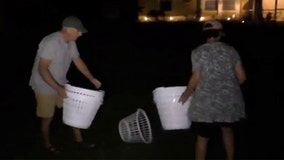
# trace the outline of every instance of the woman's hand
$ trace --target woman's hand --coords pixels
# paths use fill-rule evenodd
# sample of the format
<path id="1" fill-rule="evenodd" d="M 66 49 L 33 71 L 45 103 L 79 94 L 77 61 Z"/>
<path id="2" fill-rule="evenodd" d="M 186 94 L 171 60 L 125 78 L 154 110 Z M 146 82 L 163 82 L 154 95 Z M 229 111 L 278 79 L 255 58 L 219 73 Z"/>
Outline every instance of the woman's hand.
<path id="1" fill-rule="evenodd" d="M 192 94 L 192 90 L 188 89 L 187 89 L 182 93 L 181 97 L 180 97 L 178 102 L 181 102 L 183 104 L 186 102 L 191 95 Z"/>

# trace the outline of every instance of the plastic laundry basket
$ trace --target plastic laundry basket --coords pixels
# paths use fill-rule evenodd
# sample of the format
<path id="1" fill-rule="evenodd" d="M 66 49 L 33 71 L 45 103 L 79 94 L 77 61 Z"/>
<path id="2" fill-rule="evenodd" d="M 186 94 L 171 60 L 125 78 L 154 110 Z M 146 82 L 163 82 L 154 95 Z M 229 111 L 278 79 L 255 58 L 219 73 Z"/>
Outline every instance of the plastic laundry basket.
<path id="1" fill-rule="evenodd" d="M 70 126 L 82 129 L 86 129 L 89 128 L 99 108 L 102 104 L 103 103 L 104 91 L 100 90 L 101 91 L 97 91 L 76 87 L 72 86 L 66 83 L 65 87 L 67 95 L 67 98 L 64 99 L 63 104 L 63 123 Z"/>
<path id="2" fill-rule="evenodd" d="M 152 135 L 151 126 L 148 118 L 144 110 L 139 108 L 136 112 L 120 120 L 119 125 L 119 133 L 121 138 L 124 142 L 133 143 L 146 143 L 148 144 L 152 142 Z"/>
<path id="3" fill-rule="evenodd" d="M 191 98 L 191 96 L 182 106 L 182 103 L 178 102 L 179 99 L 181 95 L 186 88 L 185 86 L 175 86 L 173 87 L 160 87 L 156 88 L 153 92 L 153 96 L 158 112 L 161 122 L 162 126 L 164 130 L 173 130 L 186 129 L 190 128 L 191 124 L 190 118 L 189 118 L 188 114 L 188 110 L 190 106 Z"/>

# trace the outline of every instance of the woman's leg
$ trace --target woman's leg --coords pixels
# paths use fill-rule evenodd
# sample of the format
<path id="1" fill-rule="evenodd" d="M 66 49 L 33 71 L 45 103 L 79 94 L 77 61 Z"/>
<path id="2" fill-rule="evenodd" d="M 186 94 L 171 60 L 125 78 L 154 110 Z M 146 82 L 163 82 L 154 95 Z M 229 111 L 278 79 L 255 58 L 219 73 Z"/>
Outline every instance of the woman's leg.
<path id="1" fill-rule="evenodd" d="M 209 138 L 206 138 L 198 135 L 197 138 L 195 149 L 195 159 L 198 160 L 205 160 L 207 151 L 207 145 Z"/>
<path id="2" fill-rule="evenodd" d="M 229 127 L 221 127 L 222 131 L 223 139 L 224 144 L 227 156 L 227 160 L 233 160 L 234 158 L 234 136 L 233 129 Z"/>

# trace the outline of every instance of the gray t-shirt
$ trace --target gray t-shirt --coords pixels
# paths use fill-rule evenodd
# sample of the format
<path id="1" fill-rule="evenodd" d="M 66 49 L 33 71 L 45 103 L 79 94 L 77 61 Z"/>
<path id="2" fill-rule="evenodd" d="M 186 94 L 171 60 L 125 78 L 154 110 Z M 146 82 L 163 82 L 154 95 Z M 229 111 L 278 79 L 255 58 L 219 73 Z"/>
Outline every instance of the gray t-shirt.
<path id="1" fill-rule="evenodd" d="M 214 43 L 207 43 L 200 46 L 194 50 L 193 49 L 191 57 L 192 63 L 192 69 L 193 71 L 197 69 L 201 70 L 201 78 L 192 96 L 191 105 L 189 109 L 189 115 L 192 121 L 201 122 L 206 122 L 210 123 L 215 122 L 233 122 L 238 121 L 243 118 L 245 118 L 245 106 L 242 94 L 238 80 L 235 74 L 235 68 L 237 64 L 241 63 L 240 57 L 236 50 L 232 47 L 224 43 L 220 42 L 216 42 Z"/>
<path id="2" fill-rule="evenodd" d="M 56 94 L 56 91 L 52 88 L 43 80 L 38 71 L 38 68 L 40 57 L 51 60 L 51 63 L 49 67 L 49 70 L 54 79 L 60 84 L 63 85 L 67 83 L 68 81 L 66 77 L 68 71 L 73 58 L 79 57 L 79 54 L 75 41 L 69 42 L 68 43 L 64 41 L 59 31 L 50 34 L 43 38 L 39 44 L 37 52 L 32 70 L 32 73 L 30 79 L 29 84 L 32 88 L 34 90 L 39 93 L 44 94 Z"/>

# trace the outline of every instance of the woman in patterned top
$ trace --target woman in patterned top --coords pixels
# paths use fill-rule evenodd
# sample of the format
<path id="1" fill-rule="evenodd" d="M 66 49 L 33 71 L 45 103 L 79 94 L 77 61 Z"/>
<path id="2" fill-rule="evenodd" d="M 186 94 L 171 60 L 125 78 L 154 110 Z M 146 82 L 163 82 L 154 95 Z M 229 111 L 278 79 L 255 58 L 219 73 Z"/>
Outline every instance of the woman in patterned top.
<path id="1" fill-rule="evenodd" d="M 195 158 L 199 160 L 206 159 L 207 143 L 212 133 L 213 128 L 220 127 L 222 131 L 223 140 L 228 160 L 234 159 L 234 136 L 232 127 L 235 122 L 239 121 L 245 117 L 245 106 L 240 86 L 246 79 L 246 75 L 239 54 L 232 46 L 220 41 L 223 35 L 223 26 L 219 21 L 213 20 L 209 20 L 203 24 L 203 35 L 206 39 L 206 43 L 202 44 L 192 51 L 191 59 L 192 63 L 192 74 L 189 80 L 187 88 L 180 97 L 179 102 L 184 103 L 192 95 L 191 105 L 189 109 L 189 116 L 192 122 L 192 126 L 198 135 L 196 145 Z"/>

